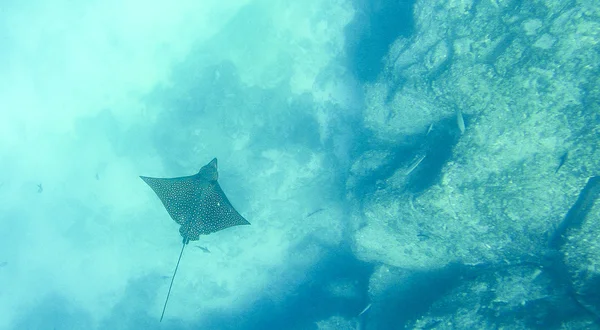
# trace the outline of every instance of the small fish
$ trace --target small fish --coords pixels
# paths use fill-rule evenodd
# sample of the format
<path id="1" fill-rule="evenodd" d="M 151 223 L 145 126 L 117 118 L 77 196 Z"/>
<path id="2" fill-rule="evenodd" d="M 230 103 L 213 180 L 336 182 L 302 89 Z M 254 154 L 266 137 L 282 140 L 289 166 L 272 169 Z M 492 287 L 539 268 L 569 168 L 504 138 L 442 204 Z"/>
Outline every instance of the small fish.
<path id="1" fill-rule="evenodd" d="M 418 239 L 421 241 L 426 240 L 430 238 L 431 237 L 424 233 L 421 233 L 417 234 Z"/>
<path id="2" fill-rule="evenodd" d="M 3 267 L 4 267 L 9 263 L 5 261 L 4 262 L 0 262 L 0 268 Z"/>
<path id="3" fill-rule="evenodd" d="M 316 210 L 309 213 L 305 216 L 307 218 L 312 216 L 323 211 L 324 209 L 322 208 L 320 208 Z"/>
<path id="4" fill-rule="evenodd" d="M 457 124 L 459 129 L 462 135 L 465 131 L 465 124 L 461 109 L 457 109 L 456 114 Z"/>
<path id="5" fill-rule="evenodd" d="M 405 175 L 408 175 L 414 171 L 419 164 L 423 161 L 426 156 L 426 154 L 425 154 L 421 156 L 406 170 Z"/>
<path id="6" fill-rule="evenodd" d="M 371 308 L 372 304 L 370 303 L 357 315 L 360 316 L 366 312 Z"/>
<path id="7" fill-rule="evenodd" d="M 555 171 L 555 175 L 559 170 L 565 163 L 568 157 L 568 151 L 564 153 L 560 158 L 559 164 Z"/>
<path id="8" fill-rule="evenodd" d="M 565 238 L 567 231 L 573 228 L 580 228 L 587 216 L 593 208 L 594 205 L 600 197 L 600 176 L 589 177 L 584 188 L 580 191 L 579 196 L 575 203 L 570 208 L 565 216 L 551 235 L 549 243 L 549 247 L 556 250 L 562 247 L 566 240 Z"/>
<path id="9" fill-rule="evenodd" d="M 38 191 L 36 192 L 41 193 L 43 192 L 43 188 L 41 183 L 37 185 L 38 189 Z"/>
<path id="10" fill-rule="evenodd" d="M 426 136 L 429 135 L 430 131 L 431 132 L 433 128 L 433 123 L 431 123 L 426 133 Z"/>
<path id="11" fill-rule="evenodd" d="M 99 180 L 99 175 L 97 172 L 95 176 L 96 180 Z"/>
<path id="12" fill-rule="evenodd" d="M 207 253 L 211 253 L 208 248 L 200 246 L 195 246 L 200 249 L 204 252 Z"/>

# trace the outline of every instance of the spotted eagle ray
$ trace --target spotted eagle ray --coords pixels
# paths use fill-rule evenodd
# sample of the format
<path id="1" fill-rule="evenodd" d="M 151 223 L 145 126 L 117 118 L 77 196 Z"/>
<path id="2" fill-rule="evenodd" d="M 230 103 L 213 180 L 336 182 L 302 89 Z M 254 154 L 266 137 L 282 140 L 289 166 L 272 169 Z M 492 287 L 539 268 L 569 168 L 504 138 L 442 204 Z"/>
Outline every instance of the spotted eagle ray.
<path id="1" fill-rule="evenodd" d="M 190 241 L 198 240 L 200 235 L 207 235 L 236 225 L 247 225 L 251 224 L 235 210 L 221 188 L 218 182 L 217 159 L 215 158 L 201 169 L 196 175 L 173 178 L 156 178 L 140 176 L 153 190 L 162 202 L 165 208 L 173 220 L 180 225 L 179 232 L 183 239 L 183 245 L 171 281 L 160 319 L 162 322 L 174 279 L 185 247 Z"/>

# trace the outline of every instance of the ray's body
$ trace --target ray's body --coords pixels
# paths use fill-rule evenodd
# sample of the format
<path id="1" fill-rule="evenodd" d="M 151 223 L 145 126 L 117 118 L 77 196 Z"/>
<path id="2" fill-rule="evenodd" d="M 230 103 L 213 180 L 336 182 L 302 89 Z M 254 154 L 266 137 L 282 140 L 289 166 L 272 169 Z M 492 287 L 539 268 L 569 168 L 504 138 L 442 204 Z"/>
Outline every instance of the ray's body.
<path id="1" fill-rule="evenodd" d="M 201 169 L 197 174 L 191 176 L 172 178 L 163 178 L 141 177 L 153 190 L 162 202 L 165 208 L 173 220 L 180 225 L 179 232 L 183 239 L 181 251 L 174 271 L 160 319 L 162 321 L 175 277 L 185 246 L 191 241 L 198 240 L 200 235 L 205 235 L 219 231 L 229 227 L 240 225 L 247 225 L 251 224 L 235 210 L 225 195 L 218 183 L 217 159 L 215 158 Z"/>

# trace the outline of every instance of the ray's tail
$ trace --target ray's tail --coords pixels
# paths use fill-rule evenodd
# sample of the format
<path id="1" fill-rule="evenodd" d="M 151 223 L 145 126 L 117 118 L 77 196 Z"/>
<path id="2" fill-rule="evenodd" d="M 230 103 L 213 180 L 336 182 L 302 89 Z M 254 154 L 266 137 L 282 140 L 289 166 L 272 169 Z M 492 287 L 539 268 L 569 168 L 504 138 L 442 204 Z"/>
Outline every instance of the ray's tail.
<path id="1" fill-rule="evenodd" d="M 160 320 L 160 322 L 162 322 L 170 294 L 172 287 L 178 268 L 186 243 L 185 240 L 184 242 L 179 256 L 176 267 L 174 271 L 165 302 L 163 308 Z"/>

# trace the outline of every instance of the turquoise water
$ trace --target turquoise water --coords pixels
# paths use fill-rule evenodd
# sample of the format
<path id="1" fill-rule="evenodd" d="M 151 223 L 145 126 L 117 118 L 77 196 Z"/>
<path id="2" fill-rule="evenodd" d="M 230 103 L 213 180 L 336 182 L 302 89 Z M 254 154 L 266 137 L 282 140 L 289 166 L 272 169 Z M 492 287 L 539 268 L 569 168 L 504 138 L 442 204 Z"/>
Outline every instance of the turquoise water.
<path id="1" fill-rule="evenodd" d="M 0 329 L 600 329 L 599 272 L 599 115 L 600 11 L 594 1 L 530 3 L 517 1 L 304 1 L 141 2 L 132 0 L 117 3 L 48 1 L 6 2 L 0 10 L 0 284 Z M 171 213 L 139 177 L 174 178 L 193 175 L 214 158 L 218 158 L 218 182 L 228 201 L 252 225 L 221 228 L 185 245 L 162 322 L 161 313 L 181 248 L 180 217 L 207 212 L 207 204 L 196 205 L 178 194 L 171 203 L 185 210 Z"/>

